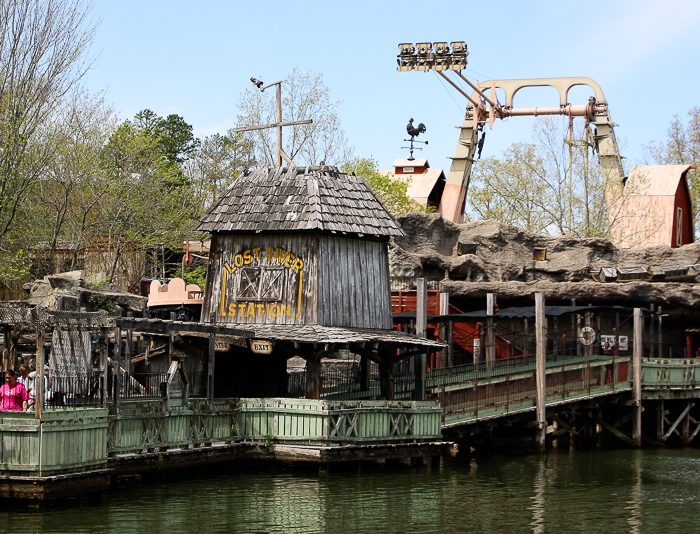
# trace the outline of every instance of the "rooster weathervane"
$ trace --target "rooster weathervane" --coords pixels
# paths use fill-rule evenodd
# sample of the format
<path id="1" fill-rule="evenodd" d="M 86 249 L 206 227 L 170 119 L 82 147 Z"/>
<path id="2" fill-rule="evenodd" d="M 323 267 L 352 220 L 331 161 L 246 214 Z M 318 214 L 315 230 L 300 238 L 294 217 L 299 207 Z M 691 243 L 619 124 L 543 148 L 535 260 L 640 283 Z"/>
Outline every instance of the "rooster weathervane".
<path id="1" fill-rule="evenodd" d="M 413 156 L 414 146 L 414 142 L 419 143 L 423 143 L 428 145 L 428 141 L 418 141 L 414 138 L 426 131 L 426 127 L 423 123 L 419 123 L 417 127 L 412 124 L 414 120 L 412 117 L 406 127 L 407 133 L 412 137 L 409 139 L 404 139 L 404 141 L 410 142 L 410 147 L 402 147 L 402 149 L 410 148 L 410 156 L 407 160 L 411 161 L 415 159 Z M 418 150 L 422 150 L 422 147 L 414 147 Z"/>

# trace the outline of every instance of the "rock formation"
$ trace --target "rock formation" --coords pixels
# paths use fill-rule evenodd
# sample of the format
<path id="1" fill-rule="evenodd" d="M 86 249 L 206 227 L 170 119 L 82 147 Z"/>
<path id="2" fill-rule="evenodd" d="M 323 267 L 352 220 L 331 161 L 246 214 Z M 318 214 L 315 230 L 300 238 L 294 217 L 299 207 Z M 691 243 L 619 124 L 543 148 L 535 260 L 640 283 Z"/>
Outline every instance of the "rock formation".
<path id="1" fill-rule="evenodd" d="M 429 280 L 440 280 L 442 287 L 464 311 L 484 308 L 486 293 L 496 293 L 500 307 L 532 305 L 535 293 L 544 293 L 547 304 L 570 304 L 573 298 L 577 304 L 618 305 L 637 307 L 662 306 L 663 311 L 678 318 L 700 318 L 700 285 L 694 282 L 650 282 L 646 281 L 606 282 L 595 281 L 591 276 L 604 267 L 644 267 L 677 264 L 688 267 L 700 263 L 700 242 L 673 249 L 664 245 L 634 249 L 618 249 L 608 240 L 597 238 L 582 239 L 536 235 L 516 227 L 489 220 L 457 225 L 437 215 L 414 213 L 397 218 L 407 236 L 394 239 L 390 251 L 390 267 L 392 276 L 398 281 L 422 276 Z M 546 253 L 546 260 L 534 260 L 536 253 Z"/>

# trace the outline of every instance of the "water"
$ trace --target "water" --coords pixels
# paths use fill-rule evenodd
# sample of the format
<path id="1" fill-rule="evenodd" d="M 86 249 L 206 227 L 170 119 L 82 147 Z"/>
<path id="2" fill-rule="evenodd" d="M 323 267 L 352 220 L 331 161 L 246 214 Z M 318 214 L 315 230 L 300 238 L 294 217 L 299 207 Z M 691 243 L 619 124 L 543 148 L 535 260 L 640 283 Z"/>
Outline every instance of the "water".
<path id="1" fill-rule="evenodd" d="M 98 498 L 36 509 L 17 505 L 0 508 L 0 532 L 100 533 L 105 532 L 158 534 L 186 532 L 219 533 L 335 533 L 339 534 L 404 533 L 643 533 L 666 534 L 698 532 L 700 523 L 700 451 L 692 449 L 680 450 L 643 450 L 554 452 L 544 457 L 535 456 L 443 459 L 441 465 L 413 468 L 403 465 L 358 470 L 333 468 L 330 474 L 283 464 L 273 472 L 264 464 L 218 471 L 193 479 L 119 486 Z"/>

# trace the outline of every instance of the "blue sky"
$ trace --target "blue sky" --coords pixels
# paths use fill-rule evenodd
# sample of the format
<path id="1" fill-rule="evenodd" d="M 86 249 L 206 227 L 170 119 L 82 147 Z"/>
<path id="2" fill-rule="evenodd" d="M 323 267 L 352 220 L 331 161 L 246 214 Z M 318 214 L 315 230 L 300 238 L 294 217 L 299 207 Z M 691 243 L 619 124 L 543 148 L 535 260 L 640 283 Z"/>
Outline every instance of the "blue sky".
<path id="1" fill-rule="evenodd" d="M 700 2 L 695 0 L 579 2 L 559 1 L 474 1 L 406 2 L 357 0 L 352 2 L 306 1 L 262 1 L 96 0 L 93 13 L 100 22 L 92 49 L 97 62 L 85 81 L 91 92 L 105 91 L 106 99 L 125 120 L 146 107 L 161 115 L 177 113 L 193 126 L 197 136 L 224 132 L 236 124 L 238 102 L 252 75 L 268 83 L 287 77 L 293 68 L 322 75 L 333 99 L 341 101 L 339 112 L 344 131 L 357 156 L 376 158 L 380 168 L 390 168 L 394 158 L 407 157 L 405 125 L 411 117 L 426 124 L 429 145 L 415 155 L 428 158 L 432 167 L 448 169 L 454 152 L 467 101 L 433 72 L 396 72 L 398 43 L 465 40 L 471 50 L 465 75 L 472 80 L 574 76 L 587 76 L 598 82 L 606 95 L 622 153 L 632 165 L 644 161 L 642 144 L 663 139 L 672 117 L 700 105 L 698 28 L 700 24 Z M 531 118 L 514 118 L 497 122 L 487 136 L 483 156 L 498 155 L 512 143 L 530 140 Z M 559 105 L 555 94 L 544 89 L 526 89 L 517 95 L 515 107 Z M 585 103 L 591 91 L 580 87 L 572 92 L 571 104 Z"/>

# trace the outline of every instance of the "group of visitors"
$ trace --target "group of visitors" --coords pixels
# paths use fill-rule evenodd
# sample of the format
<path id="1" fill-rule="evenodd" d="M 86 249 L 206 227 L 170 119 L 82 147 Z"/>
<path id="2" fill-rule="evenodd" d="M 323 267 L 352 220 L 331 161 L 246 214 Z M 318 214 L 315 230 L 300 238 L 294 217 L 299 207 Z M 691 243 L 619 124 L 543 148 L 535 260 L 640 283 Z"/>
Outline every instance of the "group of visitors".
<path id="1" fill-rule="evenodd" d="M 30 371 L 30 367 L 26 364 L 22 364 L 19 368 L 19 377 L 14 369 L 8 369 L 5 373 L 5 379 L 4 383 L 0 389 L 0 411 L 34 411 L 36 400 L 36 371 Z M 45 365 L 44 370 L 43 395 L 45 403 L 51 401 L 52 394 L 48 387 L 49 368 Z"/>

